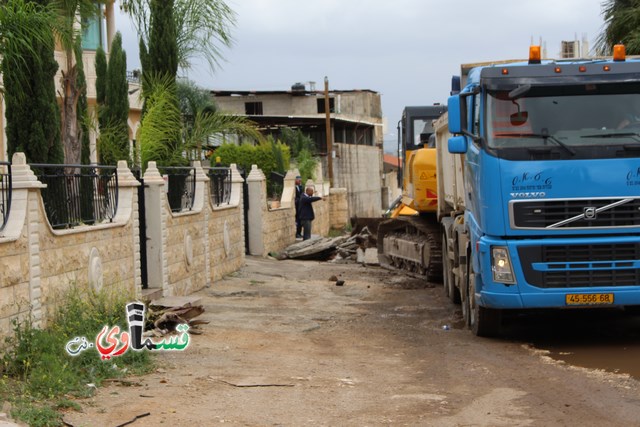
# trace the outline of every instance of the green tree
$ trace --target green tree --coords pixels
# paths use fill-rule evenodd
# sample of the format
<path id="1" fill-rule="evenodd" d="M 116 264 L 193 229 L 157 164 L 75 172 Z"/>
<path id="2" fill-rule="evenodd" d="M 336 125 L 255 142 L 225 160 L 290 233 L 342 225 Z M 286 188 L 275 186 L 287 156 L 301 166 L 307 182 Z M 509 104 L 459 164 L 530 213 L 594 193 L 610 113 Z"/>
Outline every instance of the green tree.
<path id="1" fill-rule="evenodd" d="M 78 119 L 79 137 L 81 144 L 81 164 L 90 164 L 90 140 L 91 118 L 89 114 L 88 106 L 87 93 L 86 89 L 87 85 L 82 59 L 82 41 L 80 37 L 76 41 L 74 52 L 78 69 L 78 74 L 77 83 L 80 90 L 80 95 L 78 99 L 77 113 Z"/>
<path id="2" fill-rule="evenodd" d="M 78 126 L 78 117 L 77 106 L 81 91 L 78 85 L 78 68 L 74 58 L 74 47 L 77 36 L 76 27 L 89 19 L 98 15 L 101 11 L 100 4 L 105 3 L 105 0 L 42 0 L 48 2 L 58 14 L 58 24 L 65 36 L 59 38 L 65 55 L 65 68 L 62 72 L 62 141 L 64 149 L 65 163 L 79 164 L 81 160 L 81 146 L 80 137 L 81 131 Z"/>
<path id="3" fill-rule="evenodd" d="M 151 26 L 148 43 L 149 65 L 149 69 L 142 72 L 164 77 L 165 76 L 172 76 L 174 80 L 177 76 L 178 64 L 178 54 L 176 25 L 173 14 L 174 4 L 174 0 L 151 0 L 150 5 Z"/>
<path id="4" fill-rule="evenodd" d="M 123 2 L 123 7 L 132 18 L 140 39 L 140 56 L 142 67 L 142 94 L 144 101 L 144 113 L 137 139 L 140 143 L 143 167 L 152 159 L 164 165 L 184 164 L 187 158 L 200 158 L 202 148 L 211 136 L 224 140 L 227 134 L 244 135 L 256 140 L 262 140 L 254 125 L 244 118 L 218 113 L 211 102 L 203 102 L 202 94 L 192 87 L 177 93 L 179 87 L 176 78 L 178 68 L 186 69 L 190 67 L 190 61 L 195 55 L 204 56 L 212 66 L 218 62 L 220 52 L 217 44 L 230 45 L 229 27 L 235 23 L 235 15 L 222 0 L 172 0 L 165 2 L 158 0 L 130 0 Z M 153 109 L 153 117 L 146 117 Z M 176 101 L 176 105 L 168 105 Z"/>
<path id="5" fill-rule="evenodd" d="M 602 55 L 611 55 L 613 46 L 618 43 L 624 43 L 627 54 L 635 55 L 640 54 L 640 0 L 605 0 L 602 4 L 602 12 L 605 22 L 603 30 L 596 40 L 595 47 L 596 53 Z"/>
<path id="6" fill-rule="evenodd" d="M 154 160 L 165 166 L 173 166 L 184 165 L 186 161 L 185 153 L 194 152 L 199 152 L 204 142 L 212 135 L 217 135 L 222 137 L 226 134 L 242 135 L 259 142 L 262 138 L 252 122 L 243 117 L 230 116 L 216 112 L 212 113 L 205 108 L 196 110 L 191 121 L 192 125 L 188 130 L 184 123 L 184 117 L 179 105 L 186 103 L 179 100 L 175 81 L 168 77 L 161 79 L 157 77 L 143 85 L 143 96 L 146 101 L 146 112 L 139 127 L 136 139 L 139 143 L 142 168 L 146 169 L 149 160 Z"/>
<path id="7" fill-rule="evenodd" d="M 92 121 L 89 113 L 86 86 L 86 78 L 82 58 L 82 38 L 77 37 L 74 52 L 77 65 L 77 82 L 80 93 L 78 100 L 77 111 L 79 135 L 79 139 L 81 144 L 81 164 L 88 165 L 91 163 L 90 154 L 90 130 L 92 125 Z M 80 198 L 81 214 L 82 218 L 94 218 L 94 186 L 91 178 L 83 177 L 80 182 L 80 193 L 84 196 Z"/>
<path id="8" fill-rule="evenodd" d="M 106 93 L 107 75 L 107 71 L 108 65 L 105 51 L 100 45 L 96 51 L 95 60 L 96 80 L 95 84 L 96 88 L 96 103 L 99 105 L 103 105 L 105 102 Z"/>
<path id="9" fill-rule="evenodd" d="M 31 20 L 25 15 L 45 10 L 33 4 L 27 6 L 21 2 L 10 1 L 5 10 L 5 4 L 0 12 L 0 44 L 3 53 L 2 70 L 5 88 L 7 149 L 10 156 L 17 151 L 25 152 L 29 162 L 59 163 L 63 161 L 62 149 L 60 141 L 60 118 L 58 105 L 56 99 L 54 77 L 59 66 L 53 57 L 54 40 L 51 25 L 47 24 L 48 36 L 36 33 L 31 25 L 42 25 L 50 21 Z M 9 11 L 16 12 L 15 21 L 8 16 Z M 21 3 L 25 8 L 19 10 Z M 14 25 L 19 21 L 23 25 Z"/>
<path id="10" fill-rule="evenodd" d="M 290 128 L 283 128 L 281 132 L 281 138 L 283 142 L 290 147 L 291 154 L 297 167 L 304 183 L 308 179 L 315 179 L 314 175 L 318 162 L 317 156 L 315 158 L 316 147 L 312 138 L 304 134 L 300 129 L 294 130 Z"/>
<path id="11" fill-rule="evenodd" d="M 221 47 L 229 47 L 232 43 L 230 32 L 236 21 L 236 16 L 232 9 L 222 0 L 172 0 L 173 8 L 172 14 L 175 23 L 177 54 L 177 61 L 181 69 L 190 69 L 192 59 L 203 57 L 213 70 L 221 58 Z M 131 17 L 134 25 L 141 39 L 141 45 L 149 46 L 150 52 L 150 38 L 154 27 L 150 24 L 153 20 L 151 6 L 154 0 L 124 0 L 122 6 Z M 141 56 L 141 63 L 145 69 L 144 60 Z"/>
<path id="12" fill-rule="evenodd" d="M 105 92 L 103 96 L 97 95 L 100 130 L 99 150 L 102 164 L 116 164 L 118 160 L 129 158 L 129 144 L 128 121 L 129 110 L 128 91 L 128 84 L 126 76 L 126 53 L 122 48 L 122 36 L 117 32 L 112 43 L 111 54 L 106 69 L 106 75 L 104 69 L 98 70 L 98 62 L 96 58 L 96 72 L 97 78 L 96 87 Z M 103 63 L 99 66 L 104 68 Z"/>

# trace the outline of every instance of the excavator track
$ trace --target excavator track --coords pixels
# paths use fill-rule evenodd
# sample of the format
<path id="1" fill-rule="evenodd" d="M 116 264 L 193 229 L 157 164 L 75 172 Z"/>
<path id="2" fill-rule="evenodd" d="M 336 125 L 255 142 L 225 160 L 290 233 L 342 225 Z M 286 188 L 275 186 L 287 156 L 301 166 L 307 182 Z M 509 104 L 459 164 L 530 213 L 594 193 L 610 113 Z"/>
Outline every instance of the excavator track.
<path id="1" fill-rule="evenodd" d="M 378 227 L 377 244 L 380 264 L 386 268 L 399 269 L 424 278 L 430 282 L 442 282 L 442 252 L 440 230 L 437 222 L 434 216 L 409 216 L 390 219 L 380 223 Z"/>

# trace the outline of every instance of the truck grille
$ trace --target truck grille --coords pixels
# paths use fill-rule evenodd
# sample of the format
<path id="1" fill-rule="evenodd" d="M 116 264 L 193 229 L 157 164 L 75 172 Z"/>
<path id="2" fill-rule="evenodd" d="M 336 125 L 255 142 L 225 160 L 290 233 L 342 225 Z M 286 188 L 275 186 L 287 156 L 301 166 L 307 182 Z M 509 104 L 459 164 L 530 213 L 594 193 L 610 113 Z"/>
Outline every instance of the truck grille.
<path id="1" fill-rule="evenodd" d="M 575 245 L 529 246 L 517 248 L 526 281 L 531 285 L 542 288 L 565 288 L 611 286 L 616 287 L 633 286 L 640 285 L 640 269 L 631 267 L 635 265 L 634 261 L 640 260 L 640 244 L 628 243 L 602 245 Z M 534 270 L 533 263 L 543 263 L 547 264 L 548 271 Z"/>
<path id="2" fill-rule="evenodd" d="M 557 200 L 513 201 L 510 206 L 511 226 L 515 228 L 553 228 L 558 229 L 604 227 L 635 227 L 640 226 L 640 198 L 611 198 L 609 199 L 579 199 Z"/>

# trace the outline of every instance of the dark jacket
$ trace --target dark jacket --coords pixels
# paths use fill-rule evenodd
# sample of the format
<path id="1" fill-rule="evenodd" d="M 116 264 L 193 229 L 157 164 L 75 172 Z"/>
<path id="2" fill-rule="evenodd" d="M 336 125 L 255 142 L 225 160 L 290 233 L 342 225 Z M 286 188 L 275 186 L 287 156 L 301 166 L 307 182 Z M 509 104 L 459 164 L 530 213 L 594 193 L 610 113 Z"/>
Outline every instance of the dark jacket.
<path id="1" fill-rule="evenodd" d="M 301 184 L 295 186 L 295 206 L 296 212 L 298 211 L 299 207 L 299 201 L 301 197 L 301 196 L 304 192 L 303 186 Z"/>
<path id="2" fill-rule="evenodd" d="M 303 193 L 300 198 L 298 206 L 298 215 L 300 220 L 314 220 L 315 218 L 314 211 L 312 205 L 313 202 L 323 199 L 321 197 L 309 196 L 305 193 Z"/>

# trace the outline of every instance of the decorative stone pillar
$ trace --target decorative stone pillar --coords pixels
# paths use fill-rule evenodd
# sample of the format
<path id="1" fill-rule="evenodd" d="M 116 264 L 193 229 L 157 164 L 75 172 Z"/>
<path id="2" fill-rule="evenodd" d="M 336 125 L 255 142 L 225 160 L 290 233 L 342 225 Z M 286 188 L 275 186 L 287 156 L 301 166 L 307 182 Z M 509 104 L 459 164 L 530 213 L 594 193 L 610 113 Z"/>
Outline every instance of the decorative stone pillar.
<path id="1" fill-rule="evenodd" d="M 298 169 L 292 169 L 294 170 L 289 170 L 285 176 L 284 181 L 283 191 L 281 199 L 281 208 L 289 208 L 294 207 L 293 202 L 295 198 L 295 177 L 299 175 Z"/>
<path id="2" fill-rule="evenodd" d="M 141 272 L 140 241 L 139 220 L 139 205 L 137 188 L 140 184 L 127 165 L 126 161 L 122 160 L 117 163 L 118 187 L 118 210 L 113 222 L 123 221 L 127 221 L 129 217 L 120 218 L 121 215 L 133 215 L 132 237 L 134 249 L 133 259 L 134 271 L 134 290 L 136 298 L 140 298 L 142 289 Z"/>
<path id="3" fill-rule="evenodd" d="M 165 185 L 165 181 L 159 172 L 155 161 L 150 161 L 144 175 L 145 195 L 146 224 L 147 246 L 147 268 L 149 288 L 162 288 L 162 292 L 163 296 L 170 296 L 171 291 L 168 282 L 168 264 L 166 255 L 167 237 L 167 205 Z"/>
<path id="4" fill-rule="evenodd" d="M 243 196 L 243 189 L 244 179 L 241 175 L 235 163 L 230 164 L 231 174 L 231 180 L 232 184 L 230 201 L 229 204 L 233 206 L 240 204 L 243 204 L 244 197 Z"/>
<path id="5" fill-rule="evenodd" d="M 248 218 L 249 254 L 262 256 L 264 252 L 264 243 L 263 236 L 264 216 L 266 208 L 266 178 L 262 171 L 256 165 L 252 165 L 251 171 L 247 178 L 248 188 L 248 199 L 249 203 Z"/>
<path id="6" fill-rule="evenodd" d="M 39 237 L 42 224 L 39 217 L 40 195 L 40 189 L 47 187 L 39 181 L 26 161 L 25 153 L 14 153 L 12 160 L 12 204 L 9 221 L 6 226 L 7 231 L 12 230 L 20 235 L 26 222 L 27 239 L 29 255 L 29 296 L 33 326 L 39 329 L 42 325 L 43 319 L 41 296 L 40 244 Z"/>
<path id="7" fill-rule="evenodd" d="M 209 206 L 211 206 L 210 199 L 211 198 L 208 184 L 210 180 L 202 168 L 200 161 L 194 161 L 192 165 L 195 169 L 195 174 L 194 178 L 196 182 L 193 209 L 194 212 L 202 212 L 204 209 L 203 216 L 204 220 L 202 226 L 204 230 L 205 262 L 205 286 L 208 287 L 211 285 L 211 268 L 210 251 L 209 228 L 210 210 Z"/>

